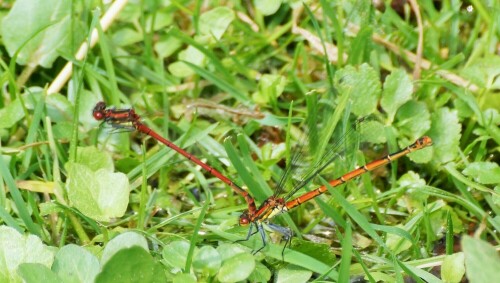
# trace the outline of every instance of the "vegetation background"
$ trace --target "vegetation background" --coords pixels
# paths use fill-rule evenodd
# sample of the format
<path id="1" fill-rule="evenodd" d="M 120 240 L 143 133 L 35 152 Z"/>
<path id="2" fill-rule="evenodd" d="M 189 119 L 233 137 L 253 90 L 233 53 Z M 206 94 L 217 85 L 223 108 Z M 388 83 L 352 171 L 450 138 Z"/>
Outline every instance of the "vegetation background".
<path id="1" fill-rule="evenodd" d="M 500 277 L 499 239 L 500 169 L 498 165 L 500 138 L 500 2 L 495 0 L 331 1 L 258 0 L 238 1 L 102 1 L 21 0 L 1 2 L 1 18 L 0 181 L 0 282 L 266 282 L 347 281 L 368 282 L 491 282 Z M 307 141 L 310 160 L 319 160 L 352 121 L 370 115 L 370 130 L 360 134 L 364 143 L 347 151 L 321 175 L 328 181 L 358 166 L 407 146 L 423 135 L 432 137 L 434 145 L 340 187 L 277 218 L 272 222 L 292 229 L 295 235 L 286 250 L 272 232 L 263 250 L 260 234 L 243 241 L 249 228 L 238 226 L 238 217 L 246 207 L 243 200 L 218 180 L 173 151 L 142 134 L 112 129 L 95 121 L 90 113 L 98 100 L 118 108 L 133 108 L 143 116 L 146 124 L 243 185 L 260 204 L 269 196 L 300 143 Z M 296 195 L 324 183 L 319 177 Z M 79 49 L 84 41 L 92 42 L 93 49 Z"/>

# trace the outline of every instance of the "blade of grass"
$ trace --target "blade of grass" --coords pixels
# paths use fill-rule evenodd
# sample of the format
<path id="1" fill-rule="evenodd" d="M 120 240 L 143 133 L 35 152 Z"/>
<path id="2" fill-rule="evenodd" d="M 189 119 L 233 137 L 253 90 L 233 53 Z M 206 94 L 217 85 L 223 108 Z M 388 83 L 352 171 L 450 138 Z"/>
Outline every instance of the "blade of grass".
<path id="1" fill-rule="evenodd" d="M 199 75 L 209 81 L 213 83 L 226 92 L 234 98 L 239 101 L 245 105 L 250 106 L 252 103 L 247 94 L 243 93 L 239 90 L 226 81 L 221 79 L 213 74 L 213 73 L 206 70 L 198 66 L 186 61 L 182 61 L 186 64 L 191 68 Z"/>
<path id="2" fill-rule="evenodd" d="M 350 222 L 347 222 L 346 225 L 344 235 L 341 241 L 342 252 L 341 255 L 341 262 L 339 268 L 339 282 L 349 282 L 350 276 L 350 271 L 352 256 L 352 228 Z"/>
<path id="3" fill-rule="evenodd" d="M 5 182 L 12 198 L 17 209 L 18 214 L 21 218 L 26 227 L 30 233 L 41 237 L 41 231 L 40 227 L 33 222 L 29 213 L 27 203 L 25 202 L 21 193 L 15 184 L 14 179 L 5 163 L 4 159 L 0 155 L 0 174 Z"/>
<path id="4" fill-rule="evenodd" d="M 186 264 L 184 269 L 185 273 L 189 274 L 192 261 L 197 242 L 198 242 L 199 232 L 200 229 L 209 205 L 209 201 L 206 201 L 201 209 L 198 219 L 194 227 L 190 241 L 190 245 L 188 253 L 186 257 Z"/>

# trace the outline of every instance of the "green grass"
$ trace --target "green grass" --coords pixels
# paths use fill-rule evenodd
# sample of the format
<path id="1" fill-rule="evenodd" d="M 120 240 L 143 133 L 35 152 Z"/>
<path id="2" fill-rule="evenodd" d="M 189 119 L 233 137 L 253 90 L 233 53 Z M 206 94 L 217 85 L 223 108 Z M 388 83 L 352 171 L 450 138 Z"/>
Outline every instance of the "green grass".
<path id="1" fill-rule="evenodd" d="M 0 62 L 3 83 L 0 114 L 0 253 L 6 260 L 0 264 L 0 282 L 116 282 L 166 282 L 191 282 L 346 281 L 362 278 L 370 282 L 402 282 L 410 277 L 419 282 L 459 282 L 464 276 L 475 282 L 489 282 L 500 276 L 499 241 L 500 220 L 499 116 L 500 64 L 500 5 L 495 1 L 473 1 L 469 4 L 452 1 L 418 1 L 416 15 L 407 3 L 401 11 L 373 6 L 370 1 L 310 1 L 306 6 L 297 1 L 183 1 L 141 1 L 127 4 L 107 30 L 99 26 L 98 20 L 110 8 L 103 4 L 50 1 L 42 6 L 37 1 L 21 0 L 2 6 L 2 58 Z M 92 109 L 99 100 L 117 108 L 134 108 L 148 126 L 245 187 L 259 205 L 273 193 L 301 143 L 307 150 L 293 176 L 300 178 L 337 145 L 341 156 L 294 196 L 326 184 L 329 192 L 271 220 L 275 224 L 290 228 L 295 233 L 287 250 L 278 233 L 266 232 L 267 247 L 254 254 L 263 245 L 259 233 L 244 242 L 249 227 L 239 227 L 238 217 L 246 208 L 245 201 L 222 182 L 172 150 L 141 133 L 110 129 L 92 118 Z M 408 146 L 424 135 L 431 136 L 434 145 L 333 189 L 326 183 L 357 167 Z M 84 59 L 74 58 L 78 47 L 96 26 L 100 38 Z M 56 76 L 69 61 L 74 63 L 70 82 L 56 86 Z M 370 117 L 355 133 L 342 138 L 357 118 Z M 294 182 L 287 178 L 284 196 Z M 29 14 L 33 23 L 24 24 Z"/>

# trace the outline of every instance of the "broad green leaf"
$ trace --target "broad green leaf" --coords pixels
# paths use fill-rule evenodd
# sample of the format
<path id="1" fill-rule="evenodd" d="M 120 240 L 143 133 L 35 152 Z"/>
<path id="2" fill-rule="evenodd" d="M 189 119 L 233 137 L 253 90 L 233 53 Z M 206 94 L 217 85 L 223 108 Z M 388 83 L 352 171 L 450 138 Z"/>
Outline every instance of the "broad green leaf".
<path id="1" fill-rule="evenodd" d="M 473 162 L 468 165 L 463 171 L 464 175 L 474 178 L 474 180 L 482 184 L 496 184 L 500 183 L 500 168 L 497 163 L 489 162 Z"/>
<path id="2" fill-rule="evenodd" d="M 59 56 L 59 52 L 72 53 L 70 41 L 71 28 L 79 25 L 77 24 L 71 24 L 71 13 L 74 12 L 71 8 L 71 1 L 47 0 L 43 1 L 31 0 L 17 0 L 14 4 L 8 15 L 3 19 L 2 26 L 2 38 L 9 55 L 13 56 L 15 52 L 21 48 L 17 58 L 17 63 L 23 65 L 27 64 L 33 66 L 40 65 L 47 68 L 50 68 L 55 59 Z M 75 40 L 81 41 L 81 32 L 72 32 L 76 35 Z"/>
<path id="3" fill-rule="evenodd" d="M 248 278 L 247 280 L 250 282 L 270 282 L 270 281 L 272 274 L 268 267 L 267 267 L 263 264 L 260 262 L 256 262 L 256 266 L 254 270 Z"/>
<path id="4" fill-rule="evenodd" d="M 255 258 L 250 254 L 246 253 L 242 253 L 230 258 L 223 262 L 222 266 L 219 271 L 217 278 L 220 282 L 235 282 L 245 280 L 253 271 L 255 267 Z"/>
<path id="5" fill-rule="evenodd" d="M 465 273 L 464 256 L 463 252 L 459 252 L 451 255 L 448 255 L 444 258 L 441 270 L 441 277 L 444 282 L 457 283 L 461 281 Z"/>
<path id="6" fill-rule="evenodd" d="M 388 233 L 387 235 L 386 242 L 387 247 L 397 255 L 398 254 L 409 249 L 412 245 L 411 241 L 408 240 L 398 235 L 392 233 Z M 401 225 L 397 225 L 397 226 L 403 229 L 405 228 Z"/>
<path id="7" fill-rule="evenodd" d="M 283 93 L 286 83 L 286 78 L 280 75 L 264 74 L 261 78 L 259 82 L 258 88 L 258 92 L 254 93 L 252 96 L 253 100 L 258 104 L 267 106 L 270 102 L 274 104 L 277 102 L 277 98 Z"/>
<path id="8" fill-rule="evenodd" d="M 487 108 L 489 109 L 484 110 L 483 113 L 484 121 L 486 121 L 486 123 L 497 124 L 497 125 L 500 124 L 500 114 L 497 109 Z"/>
<path id="9" fill-rule="evenodd" d="M 91 170 L 96 171 L 100 169 L 104 169 L 110 171 L 114 169 L 113 161 L 110 155 L 104 152 L 100 151 L 94 147 L 79 147 L 77 150 L 77 156 L 76 163 L 87 166 Z"/>
<path id="10" fill-rule="evenodd" d="M 308 282 L 312 275 L 312 272 L 303 268 L 297 266 L 291 265 L 289 265 L 284 268 L 279 269 L 277 273 L 277 277 L 275 282 L 279 283 L 283 282 L 284 283 L 291 283 Z"/>
<path id="11" fill-rule="evenodd" d="M 73 123 L 69 121 L 67 122 L 60 122 L 56 124 L 54 124 L 53 128 L 54 138 L 56 139 L 69 140 L 71 137 L 72 132 L 73 128 Z"/>
<path id="12" fill-rule="evenodd" d="M 9 104 L 4 107 L 5 108 L 0 109 L 0 129 L 8 128 L 12 127 L 15 123 L 19 122 L 24 116 L 25 113 L 22 107 L 20 99 L 16 99 L 16 100 Z"/>
<path id="13" fill-rule="evenodd" d="M 391 73 L 386 79 L 384 83 L 384 88 L 382 93 L 381 104 L 382 108 L 387 112 L 390 121 L 392 121 L 396 112 L 399 108 L 402 105 L 411 99 L 413 88 L 412 82 L 406 72 L 400 69 Z"/>
<path id="14" fill-rule="evenodd" d="M 166 245 L 163 250 L 162 253 L 163 258 L 167 264 L 171 266 L 171 267 L 184 268 L 186 264 L 186 258 L 189 250 L 190 244 L 185 241 L 175 241 Z"/>
<path id="15" fill-rule="evenodd" d="M 83 248 L 73 244 L 71 244 L 61 248 L 56 255 L 51 269 L 65 282 L 94 282 L 95 278 L 100 270 L 99 260 L 91 253 Z"/>
<path id="16" fill-rule="evenodd" d="M 69 102 L 67 97 L 58 93 L 46 96 L 46 106 L 45 104 L 47 114 L 53 123 L 69 122 L 73 119 L 74 111 L 74 105 L 70 102 Z M 83 123 L 87 122 L 96 121 L 88 110 L 96 104 L 94 99 L 94 105 L 90 106 L 91 107 L 85 109 L 85 112 L 80 111 L 81 114 L 85 113 L 88 119 L 83 120 L 79 120 Z M 79 116 L 82 118 L 83 115 Z"/>
<path id="17" fill-rule="evenodd" d="M 430 129 L 431 125 L 430 118 L 430 114 L 428 109 L 425 103 L 414 101 L 413 100 L 408 102 L 401 106 L 397 112 L 396 117 L 396 126 L 403 136 L 407 137 L 409 142 L 413 142 L 418 138 L 422 136 Z"/>
<path id="18" fill-rule="evenodd" d="M 363 142 L 367 142 L 379 144 L 382 143 L 386 143 L 386 141 L 385 126 L 381 123 L 377 121 L 373 120 L 368 120 L 370 121 L 363 122 L 361 128 L 360 133 L 361 131 L 361 141 Z"/>
<path id="19" fill-rule="evenodd" d="M 67 163 L 66 167 L 68 171 L 67 189 L 69 199 L 72 205 L 87 216 L 99 221 L 109 221 L 114 218 L 123 216 L 127 208 L 129 197 L 129 184 L 126 175 L 122 173 L 114 173 L 104 169 L 100 169 L 97 171 L 93 171 L 84 165 L 73 163 Z"/>
<path id="20" fill-rule="evenodd" d="M 247 252 L 243 249 L 242 249 L 240 245 L 234 244 L 225 244 L 223 243 L 217 247 L 217 251 L 221 256 L 222 261 L 225 261 L 230 258 L 233 257 L 238 254 L 244 253 Z"/>
<path id="21" fill-rule="evenodd" d="M 64 281 L 57 276 L 58 275 L 46 266 L 42 264 L 36 263 L 24 263 L 19 266 L 18 273 L 23 279 L 23 283 L 34 283 L 45 282 L 56 283 L 71 282 L 69 281 Z M 1 282 L 6 282 L 5 280 Z M 86 282 L 91 282 L 90 280 Z"/>
<path id="22" fill-rule="evenodd" d="M 198 282 L 197 278 L 193 275 L 191 274 L 181 273 L 177 273 L 173 278 L 173 283 L 194 283 Z"/>
<path id="23" fill-rule="evenodd" d="M 233 11 L 227 7 L 218 7 L 204 13 L 200 16 L 199 25 L 199 30 L 201 35 L 207 35 L 214 36 L 218 40 L 220 39 L 231 23 L 234 19 L 235 16 Z"/>
<path id="24" fill-rule="evenodd" d="M 119 235 L 112 239 L 105 247 L 102 254 L 101 259 L 101 264 L 103 265 L 115 254 L 122 249 L 129 248 L 133 246 L 137 246 L 141 247 L 148 252 L 148 247 L 147 240 L 141 235 L 137 233 L 133 232 L 126 232 Z"/>
<path id="25" fill-rule="evenodd" d="M 444 163 L 451 161 L 455 158 L 458 153 L 459 146 L 459 142 L 461 135 L 461 126 L 458 119 L 456 110 L 451 110 L 447 108 L 441 108 L 432 114 L 431 122 L 431 127 L 429 134 L 433 141 L 434 156 L 433 160 L 437 162 Z"/>
<path id="26" fill-rule="evenodd" d="M 191 63 L 195 65 L 203 67 L 206 63 L 206 57 L 203 53 L 193 46 L 189 46 L 186 50 L 179 52 L 179 61 L 173 63 L 168 66 L 168 70 L 175 76 L 181 78 L 187 77 L 195 74 L 195 71 L 190 67 L 181 61 L 186 61 Z"/>
<path id="27" fill-rule="evenodd" d="M 465 119 L 466 118 L 471 118 L 474 114 L 474 112 L 469 105 L 465 101 L 460 99 L 457 99 L 453 101 L 454 110 L 455 109 L 456 109 L 461 120 Z"/>
<path id="28" fill-rule="evenodd" d="M 381 90 L 381 84 L 377 72 L 367 64 L 363 64 L 358 67 L 348 66 L 336 72 L 334 78 L 335 86 L 339 93 L 349 93 L 352 112 L 358 116 L 365 116 L 374 112 L 376 109 Z"/>
<path id="29" fill-rule="evenodd" d="M 465 261 L 466 275 L 470 283 L 494 282 L 498 282 L 500 267 L 500 256 L 493 246 L 482 240 L 473 238 L 466 235 L 462 239 L 462 249 L 465 256 Z"/>
<path id="30" fill-rule="evenodd" d="M 160 11 L 155 11 L 154 16 L 153 18 L 153 14 L 148 14 L 147 18 L 146 19 L 146 32 L 149 33 L 151 32 L 151 27 L 153 26 L 154 31 L 157 31 L 163 29 L 172 24 L 174 18 L 174 14 L 172 10 L 168 9 L 170 10 Z M 152 22 L 154 18 L 154 25 L 152 25 Z"/>
<path id="31" fill-rule="evenodd" d="M 495 80 L 500 74 L 500 56 L 496 55 L 488 55 L 478 59 L 468 64 L 466 68 L 463 69 L 462 74 L 463 75 L 474 83 L 482 87 L 491 88 Z"/>
<path id="32" fill-rule="evenodd" d="M 44 245 L 38 237 L 31 235 L 23 235 L 11 227 L 4 226 L 0 226 L 0 282 L 21 282 L 17 270 L 22 263 L 38 263 L 47 267 L 50 268 L 54 259 L 54 253 L 51 248 Z"/>
<path id="33" fill-rule="evenodd" d="M 143 40 L 143 38 L 142 34 L 135 30 L 127 27 L 125 27 L 113 33 L 112 41 L 118 46 L 126 46 L 139 42 Z"/>
<path id="34" fill-rule="evenodd" d="M 77 162 L 69 162 L 65 165 L 68 172 L 68 177 L 66 185 L 69 200 L 74 207 L 78 209 L 87 216 L 100 221 L 109 221 L 114 218 L 123 216 L 128 205 L 129 197 L 129 183 L 125 174 L 121 173 L 112 173 L 113 165 L 109 156 L 105 153 L 99 151 L 92 147 L 87 148 L 79 148 L 79 153 L 77 158 Z"/>
<path id="35" fill-rule="evenodd" d="M 419 188 L 417 187 L 425 186 L 425 180 L 421 178 L 418 174 L 412 171 L 407 171 L 398 181 L 398 185 L 402 187 Z M 423 195 L 420 193 L 419 193 L 419 194 Z"/>
<path id="36" fill-rule="evenodd" d="M 168 37 L 160 39 L 159 41 L 155 43 L 154 48 L 155 52 L 157 53 L 160 58 L 165 58 L 170 56 L 171 55 L 181 47 L 182 47 L 182 41 L 174 37 L 170 36 L 168 36 Z"/>
<path id="37" fill-rule="evenodd" d="M 96 283 L 119 282 L 123 283 L 134 282 L 142 282 L 161 283 L 166 282 L 165 272 L 161 264 L 154 259 L 149 253 L 141 247 L 135 246 L 118 251 L 110 258 L 102 268 L 102 270 L 97 277 L 95 281 Z"/>
<path id="38" fill-rule="evenodd" d="M 268 16 L 274 14 L 280 7 L 283 1 L 284 0 L 254 0 L 255 6 L 264 16 Z"/>
<path id="39" fill-rule="evenodd" d="M 222 261 L 220 254 L 218 253 L 216 249 L 210 246 L 201 247 L 194 257 L 193 262 L 193 267 L 195 271 L 200 273 L 205 274 L 212 276 L 215 275 L 220 268 Z"/>

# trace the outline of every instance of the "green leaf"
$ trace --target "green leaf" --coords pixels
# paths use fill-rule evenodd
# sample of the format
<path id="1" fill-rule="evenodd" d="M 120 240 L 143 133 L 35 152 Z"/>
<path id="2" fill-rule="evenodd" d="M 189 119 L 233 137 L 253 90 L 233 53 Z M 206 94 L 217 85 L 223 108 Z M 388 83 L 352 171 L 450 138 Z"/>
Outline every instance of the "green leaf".
<path id="1" fill-rule="evenodd" d="M 14 4 L 8 15 L 3 19 L 2 26 L 2 38 L 9 55 L 12 56 L 21 48 L 16 61 L 18 64 L 35 66 L 40 65 L 47 68 L 50 68 L 55 59 L 59 56 L 59 52 L 71 53 L 70 35 L 72 26 L 79 26 L 71 24 L 71 1 L 48 0 L 44 1 L 30 0 L 17 0 Z M 77 36 L 76 40 L 80 41 L 81 36 Z M 72 33 L 78 35 L 82 32 L 74 33 Z"/>
<path id="2" fill-rule="evenodd" d="M 126 232 L 119 235 L 112 239 L 105 247 L 102 254 L 101 259 L 101 264 L 105 264 L 112 256 L 122 249 L 129 248 L 135 246 L 141 247 L 148 252 L 148 247 L 147 240 L 141 235 L 137 233 L 133 232 Z"/>
<path id="3" fill-rule="evenodd" d="M 91 253 L 85 249 L 74 244 L 70 244 L 61 248 L 56 255 L 51 269 L 65 282 L 94 282 L 95 278 L 100 270 L 99 260 Z"/>
<path id="4" fill-rule="evenodd" d="M 457 111 L 446 108 L 441 108 L 432 114 L 431 123 L 432 125 L 429 134 L 433 141 L 433 147 L 435 154 L 434 159 L 436 162 L 445 163 L 453 160 L 458 153 L 459 147 L 459 142 L 461 135 L 461 126 L 458 120 Z"/>
<path id="5" fill-rule="evenodd" d="M 283 1 L 284 0 L 254 0 L 255 6 L 255 8 L 261 12 L 264 16 L 268 16 L 274 14 L 280 7 Z"/>
<path id="6" fill-rule="evenodd" d="M 134 29 L 133 29 L 126 27 L 119 30 L 114 33 L 112 39 L 115 44 L 120 47 L 130 45 L 139 42 L 143 40 L 143 35 Z"/>
<path id="7" fill-rule="evenodd" d="M 184 268 L 186 264 L 186 258 L 189 250 L 190 244 L 186 241 L 175 241 L 166 245 L 163 250 L 162 253 L 163 258 L 167 265 L 170 265 L 171 267 Z"/>
<path id="8" fill-rule="evenodd" d="M 286 84 L 286 79 L 284 76 L 278 75 L 264 74 L 261 78 L 259 82 L 258 88 L 258 92 L 254 93 L 252 96 L 253 100 L 258 104 L 265 106 L 270 103 L 275 104 L 277 103 L 277 98 L 282 94 Z"/>
<path id="9" fill-rule="evenodd" d="M 338 90 L 339 93 L 349 93 L 352 112 L 358 116 L 365 116 L 374 112 L 376 109 L 381 90 L 381 84 L 377 72 L 367 64 L 363 64 L 358 67 L 348 66 L 336 72 L 334 78 L 335 86 Z"/>
<path id="10" fill-rule="evenodd" d="M 474 83 L 482 87 L 491 88 L 493 83 L 500 73 L 500 56 L 489 54 L 486 56 L 473 61 L 465 66 L 467 67 L 463 69 L 462 73 L 465 77 L 469 79 Z"/>
<path id="11" fill-rule="evenodd" d="M 60 278 L 51 270 L 46 266 L 42 264 L 36 263 L 24 263 L 19 266 L 18 273 L 23 279 L 23 282 L 28 283 L 35 283 L 44 282 L 57 283 L 70 282 L 68 281 L 64 281 Z M 1 281 L 4 282 L 9 282 L 7 281 Z M 90 280 L 86 282 L 91 282 Z"/>
<path id="12" fill-rule="evenodd" d="M 218 7 L 204 13 L 200 16 L 199 29 L 201 35 L 207 35 L 214 36 L 218 40 L 220 39 L 231 23 L 235 17 L 234 12 L 230 8 L 226 7 Z"/>
<path id="13" fill-rule="evenodd" d="M 114 170 L 114 164 L 112 159 L 110 155 L 99 150 L 94 147 L 79 147 L 77 152 L 77 156 L 76 163 L 84 165 L 88 167 L 91 171 L 96 171 L 100 169 L 104 169 L 110 171 Z"/>
<path id="14" fill-rule="evenodd" d="M 418 138 L 422 136 L 429 130 L 431 126 L 430 115 L 429 111 L 425 103 L 414 101 L 413 100 L 408 102 L 401 106 L 397 112 L 396 117 L 396 126 L 403 136 L 407 137 L 409 141 L 413 142 Z"/>
<path id="15" fill-rule="evenodd" d="M 495 186 L 494 190 L 496 193 L 496 195 L 493 195 L 493 196 L 492 200 L 495 205 L 500 207 L 500 186 Z"/>
<path id="16" fill-rule="evenodd" d="M 457 283 L 461 281 L 465 273 L 464 256 L 464 252 L 460 252 L 450 255 L 448 255 L 444 258 L 441 270 L 441 277 L 444 282 Z"/>
<path id="17" fill-rule="evenodd" d="M 303 268 L 293 265 L 289 265 L 285 267 L 280 269 L 279 269 L 277 273 L 277 277 L 275 282 L 297 283 L 304 282 L 308 282 L 312 275 L 312 272 Z"/>
<path id="18" fill-rule="evenodd" d="M 203 274 L 207 274 L 211 276 L 215 275 L 220 268 L 222 263 L 222 260 L 220 255 L 215 248 L 209 246 L 205 246 L 199 249 L 196 254 L 193 261 L 193 267 L 195 271 Z"/>
<path id="19" fill-rule="evenodd" d="M 101 169 L 94 172 L 86 166 L 75 163 L 67 163 L 66 167 L 68 171 L 68 179 L 67 183 L 68 193 L 68 197 L 72 205 L 87 216 L 99 221 L 109 221 L 114 218 L 123 216 L 128 205 L 129 185 L 127 177 L 122 173 L 113 173 L 105 169 Z"/>
<path id="20" fill-rule="evenodd" d="M 387 247 L 395 254 L 399 254 L 404 251 L 408 250 L 412 245 L 412 242 L 396 234 L 390 233 L 387 234 L 386 243 Z M 403 228 L 402 224 L 397 226 L 398 227 Z"/>
<path id="21" fill-rule="evenodd" d="M 364 142 L 368 142 L 378 144 L 382 143 L 386 143 L 386 141 L 385 126 L 381 123 L 377 121 L 373 120 L 369 120 L 367 121 L 362 123 L 360 132 L 361 134 L 361 141 Z"/>
<path id="22" fill-rule="evenodd" d="M 384 88 L 382 93 L 381 104 L 382 108 L 387 112 L 390 121 L 392 122 L 395 114 L 399 107 L 411 99 L 413 88 L 412 82 L 406 72 L 400 69 L 399 70 L 393 71 L 386 79 L 384 83 Z"/>
<path id="23" fill-rule="evenodd" d="M 166 282 L 165 272 L 164 271 L 161 264 L 154 259 L 149 253 L 141 247 L 133 246 L 133 247 L 120 250 L 110 258 L 102 268 L 101 272 L 97 277 L 95 283 L 120 282 L 125 283 L 132 282 L 148 282 L 155 283 Z"/>
<path id="24" fill-rule="evenodd" d="M 169 56 L 171 55 L 181 47 L 182 47 L 182 41 L 172 36 L 168 36 L 168 37 L 161 39 L 157 42 L 155 43 L 154 48 L 155 51 L 161 59 Z"/>
<path id="25" fill-rule="evenodd" d="M 5 106 L 4 108 L 0 109 L 0 129 L 9 128 L 11 128 L 15 124 L 21 120 L 25 115 L 25 113 L 22 107 L 20 98 L 15 100 L 15 101 Z"/>
<path id="26" fill-rule="evenodd" d="M 262 125 L 266 126 L 270 126 L 274 127 L 279 126 L 286 126 L 288 123 L 288 117 L 277 116 L 270 113 L 265 113 L 265 114 L 264 118 L 255 121 Z M 303 121 L 303 119 L 299 118 L 292 118 L 290 123 L 298 123 Z"/>
<path id="27" fill-rule="evenodd" d="M 200 51 L 196 48 L 190 45 L 187 49 L 179 53 L 179 61 L 173 63 L 168 66 L 168 70 L 175 76 L 181 78 L 191 76 L 196 73 L 194 70 L 182 61 L 186 61 L 191 63 L 197 66 L 201 66 L 201 67 L 205 66 L 206 62 L 206 55 Z"/>
<path id="28" fill-rule="evenodd" d="M 54 253 L 50 248 L 43 244 L 41 240 L 37 236 L 29 235 L 24 236 L 11 227 L 4 226 L 0 226 L 0 282 L 19 282 L 19 275 L 15 272 L 22 263 L 38 263 L 48 268 L 52 265 L 54 258 Z M 33 267 L 38 270 L 38 267 Z"/>
<path id="29" fill-rule="evenodd" d="M 165 28 L 173 23 L 174 15 L 173 10 L 167 9 L 169 10 L 161 11 L 155 11 L 154 14 L 155 15 L 151 14 L 146 17 L 146 22 L 145 24 L 147 33 L 151 33 L 151 26 L 155 32 Z M 153 19 L 154 21 L 154 25 L 152 27 L 152 23 Z"/>
<path id="30" fill-rule="evenodd" d="M 129 183 L 125 174 L 121 173 L 113 173 L 113 164 L 111 159 L 106 153 L 99 151 L 96 148 L 91 147 L 87 148 L 78 148 L 77 162 L 69 162 L 65 165 L 68 172 L 68 179 L 66 184 L 68 193 L 68 197 L 72 205 L 87 216 L 100 221 L 109 221 L 113 218 L 123 216 L 128 205 L 129 197 Z"/>
<path id="31" fill-rule="evenodd" d="M 247 280 L 250 282 L 270 282 L 270 281 L 272 274 L 270 270 L 265 265 L 260 262 L 256 262 L 256 267 L 255 269 L 248 278 Z"/>
<path id="32" fill-rule="evenodd" d="M 339 282 L 345 282 L 349 281 L 350 273 L 350 269 L 352 258 L 352 248 L 353 242 L 352 227 L 350 222 L 346 222 L 344 238 L 341 241 L 342 252 L 340 265 L 338 270 L 339 272 Z"/>
<path id="33" fill-rule="evenodd" d="M 254 257 L 250 254 L 246 253 L 242 253 L 228 259 L 224 261 L 222 266 L 219 271 L 217 279 L 222 282 L 235 282 L 245 280 L 253 271 L 255 267 L 255 261 Z"/>
<path id="34" fill-rule="evenodd" d="M 73 118 L 74 112 L 74 108 L 73 104 L 69 101 L 67 97 L 58 93 L 46 96 L 45 106 L 47 114 L 50 118 L 52 122 L 57 123 L 55 124 L 57 127 L 58 123 L 65 122 L 69 123 Z M 96 122 L 92 115 L 89 115 L 88 109 L 91 109 L 95 104 L 96 100 L 92 100 L 91 104 L 83 105 L 88 107 L 84 109 L 88 111 L 80 111 L 81 114 L 85 113 L 87 115 L 80 115 L 80 121 L 82 124 L 87 122 L 92 123 Z M 82 110 L 82 108 L 79 109 Z"/>
<path id="35" fill-rule="evenodd" d="M 482 184 L 496 184 L 500 183 L 500 168 L 497 163 L 489 162 L 473 162 L 468 165 L 463 171 L 464 175 L 474 178 L 474 180 Z"/>
<path id="36" fill-rule="evenodd" d="M 217 247 L 217 251 L 221 256 L 222 261 L 225 261 L 233 257 L 238 254 L 244 253 L 247 252 L 243 249 L 242 249 L 240 245 L 236 244 L 225 244 L 223 243 Z"/>
<path id="37" fill-rule="evenodd" d="M 175 283 L 194 283 L 198 282 L 197 278 L 194 275 L 190 274 L 182 273 L 178 273 L 174 276 L 173 281 Z"/>
<path id="38" fill-rule="evenodd" d="M 465 256 L 465 261 L 466 275 L 471 283 L 490 282 L 497 282 L 499 277 L 500 263 L 500 257 L 494 247 L 487 243 L 487 242 L 464 235 L 461 243 L 463 252 Z"/>

